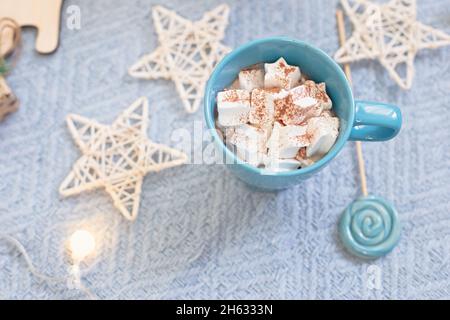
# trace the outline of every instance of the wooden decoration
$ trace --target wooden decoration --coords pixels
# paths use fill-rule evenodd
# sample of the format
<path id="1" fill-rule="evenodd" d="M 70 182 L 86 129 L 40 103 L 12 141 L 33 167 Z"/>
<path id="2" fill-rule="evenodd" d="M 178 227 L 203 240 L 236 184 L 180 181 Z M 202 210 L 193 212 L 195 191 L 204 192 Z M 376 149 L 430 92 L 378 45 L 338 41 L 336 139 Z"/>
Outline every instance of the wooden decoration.
<path id="1" fill-rule="evenodd" d="M 151 53 L 143 57 L 129 69 L 129 73 L 132 77 L 149 80 L 162 78 L 169 79 L 173 81 L 185 108 L 188 113 L 194 113 L 200 106 L 204 92 L 204 87 L 213 68 L 230 49 L 221 43 L 228 21 L 229 9 L 228 5 L 221 5 L 205 13 L 200 20 L 193 22 L 180 16 L 175 12 L 160 6 L 155 6 L 152 11 L 154 23 L 160 46 Z"/>
<path id="2" fill-rule="evenodd" d="M 29 26 L 37 28 L 36 50 L 42 54 L 46 54 L 51 53 L 56 50 L 59 40 L 60 20 L 62 4 L 63 0 L 0 0 L 0 18 L 9 18 L 17 22 L 21 27 L 25 26 Z M 10 53 L 14 50 L 14 38 L 13 31 L 5 29 L 0 36 L 3 40 L 3 42 L 0 54 L 4 56 Z"/>
<path id="3" fill-rule="evenodd" d="M 353 34 L 337 52 L 334 57 L 338 63 L 349 63 L 365 59 L 377 59 L 387 70 L 394 81 L 403 89 L 411 89 L 414 73 L 414 59 L 418 51 L 424 49 L 433 49 L 450 45 L 450 35 L 417 21 L 416 12 L 416 0 L 393 0 L 383 3 L 376 3 L 366 0 L 341 0 L 342 6 L 354 26 Z"/>
<path id="4" fill-rule="evenodd" d="M 2 18 L 0 21 L 0 121 L 2 121 L 6 115 L 13 112 L 17 110 L 19 106 L 19 101 L 15 95 L 12 92 L 4 78 L 12 66 L 6 66 L 6 64 L 3 57 L 6 50 L 4 46 L 3 35 L 6 34 L 10 35 L 9 39 L 13 41 L 8 45 L 12 46 L 9 53 L 12 53 L 13 50 L 20 51 L 18 48 L 20 45 L 20 41 L 21 35 L 20 28 L 16 22 L 8 18 Z M 17 58 L 17 55 L 14 57 Z"/>
<path id="5" fill-rule="evenodd" d="M 182 152 L 164 145 L 152 142 L 147 136 L 147 130 L 149 121 L 148 112 L 148 100 L 144 97 L 137 100 L 118 117 L 111 126 L 103 125 L 95 121 L 74 114 L 67 116 L 67 122 L 70 132 L 83 155 L 74 165 L 71 172 L 62 183 L 60 187 L 60 194 L 65 197 L 75 195 L 85 191 L 104 187 L 113 200 L 114 204 L 127 220 L 135 220 L 138 214 L 143 177 L 150 172 L 154 172 L 184 164 L 188 160 L 187 155 Z"/>
<path id="6" fill-rule="evenodd" d="M 17 110 L 19 106 L 19 102 L 15 95 L 12 92 L 8 86 L 4 78 L 0 76 L 0 121 L 8 114 Z"/>

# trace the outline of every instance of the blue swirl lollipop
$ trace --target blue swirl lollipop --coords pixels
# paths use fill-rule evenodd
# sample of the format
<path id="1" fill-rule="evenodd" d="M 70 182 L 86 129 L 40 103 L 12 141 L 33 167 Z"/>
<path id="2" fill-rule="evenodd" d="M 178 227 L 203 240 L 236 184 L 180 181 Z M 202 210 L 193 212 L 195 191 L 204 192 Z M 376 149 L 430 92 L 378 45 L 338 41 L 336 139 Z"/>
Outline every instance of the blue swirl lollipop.
<path id="1" fill-rule="evenodd" d="M 362 258 L 370 259 L 374 259 L 385 255 L 393 249 L 399 241 L 401 228 L 397 212 L 393 206 L 387 201 L 379 197 L 368 195 L 364 161 L 362 153 L 361 141 L 356 141 L 356 147 L 361 187 L 363 196 L 357 199 L 345 209 L 340 220 L 339 227 L 339 231 L 340 237 L 345 247 L 352 253 Z M 342 10 L 336 12 L 340 44 L 343 48 L 346 42 L 344 18 Z M 344 64 L 344 71 L 350 84 L 351 84 L 351 73 L 349 64 Z"/>
<path id="2" fill-rule="evenodd" d="M 362 258 L 373 259 L 385 255 L 393 249 L 399 241 L 401 228 L 397 212 L 391 204 L 382 198 L 374 196 L 368 196 L 359 198 L 347 207 L 343 213 L 339 225 L 339 231 L 341 239 L 345 247 L 352 253 Z"/>

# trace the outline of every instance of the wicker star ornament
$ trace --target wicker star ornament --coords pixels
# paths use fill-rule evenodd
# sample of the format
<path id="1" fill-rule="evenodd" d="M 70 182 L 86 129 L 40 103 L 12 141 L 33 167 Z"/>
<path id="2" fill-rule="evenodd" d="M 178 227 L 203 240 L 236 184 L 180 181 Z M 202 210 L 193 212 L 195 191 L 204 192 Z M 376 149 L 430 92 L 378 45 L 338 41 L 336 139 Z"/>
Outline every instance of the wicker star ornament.
<path id="1" fill-rule="evenodd" d="M 129 73 L 132 77 L 149 80 L 161 78 L 170 80 L 174 82 L 179 95 L 187 112 L 192 113 L 197 111 L 203 98 L 204 87 L 213 68 L 230 49 L 221 43 L 225 29 L 228 24 L 229 6 L 221 5 L 208 12 L 198 21 L 193 22 L 180 16 L 175 12 L 160 6 L 153 7 L 152 12 L 155 27 L 159 42 L 159 47 L 149 54 L 144 56 L 134 65 L 129 69 Z"/>
<path id="2" fill-rule="evenodd" d="M 115 120 L 111 126 L 104 125 L 92 120 L 76 115 L 69 115 L 66 120 L 71 135 L 83 154 L 74 165 L 72 170 L 62 183 L 60 187 L 60 195 L 65 196 L 71 196 L 86 191 L 103 187 L 112 198 L 116 207 L 127 220 L 135 220 L 138 214 L 141 189 L 144 176 L 150 172 L 154 172 L 186 163 L 187 155 L 179 151 L 160 144 L 156 144 L 147 138 L 148 119 L 148 103 L 146 98 L 140 98 L 129 107 Z"/>
<path id="3" fill-rule="evenodd" d="M 386 3 L 375 4 L 367 0 L 340 0 L 344 10 L 354 26 L 353 34 L 335 54 L 335 60 L 340 63 L 348 63 L 364 59 L 378 59 L 387 70 L 394 81 L 403 89 L 411 88 L 414 72 L 414 59 L 417 52 L 422 49 L 433 49 L 444 46 L 450 45 L 450 35 L 419 22 L 416 18 L 416 0 L 392 0 Z"/>

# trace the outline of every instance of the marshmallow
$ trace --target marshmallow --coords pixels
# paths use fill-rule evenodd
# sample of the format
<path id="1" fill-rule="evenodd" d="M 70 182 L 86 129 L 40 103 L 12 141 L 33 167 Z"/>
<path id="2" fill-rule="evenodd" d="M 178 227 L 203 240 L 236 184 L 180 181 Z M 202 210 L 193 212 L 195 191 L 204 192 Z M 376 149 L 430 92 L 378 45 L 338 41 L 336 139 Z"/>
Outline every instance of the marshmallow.
<path id="1" fill-rule="evenodd" d="M 268 174 L 294 170 L 312 165 L 327 153 L 335 143 L 339 133 L 339 120 L 331 109 L 333 105 L 326 91 L 325 83 L 317 84 L 313 81 L 307 80 L 298 67 L 288 65 L 284 59 L 280 58 L 276 62 L 264 65 L 264 70 L 259 65 L 240 71 L 239 75 L 228 90 L 218 93 L 217 100 L 218 117 L 216 123 L 216 127 L 227 146 L 242 160 L 254 166 L 263 167 Z"/>
<path id="2" fill-rule="evenodd" d="M 328 95 L 326 91 L 326 84 L 323 82 L 316 85 L 318 90 L 316 93 L 316 99 L 318 99 L 321 104 L 323 109 L 326 110 L 330 110 L 332 107 L 332 101 Z"/>
<path id="3" fill-rule="evenodd" d="M 310 141 L 309 140 L 310 138 L 307 132 L 307 126 L 282 126 L 276 121 L 272 133 L 272 134 L 268 141 L 267 146 L 269 149 L 269 158 L 287 159 L 296 157 L 297 154 L 300 148 L 304 147 L 309 145 Z"/>
<path id="4" fill-rule="evenodd" d="M 267 89 L 261 89 L 253 89 L 251 93 L 251 109 L 249 115 L 249 122 L 257 127 L 270 128 L 270 130 L 273 125 L 274 119 L 274 101 L 281 98 L 285 97 L 290 93 L 282 89 L 277 88 Z"/>
<path id="5" fill-rule="evenodd" d="M 239 77 L 238 79 L 237 77 L 227 89 L 230 90 L 237 90 L 241 89 L 239 81 Z"/>
<path id="6" fill-rule="evenodd" d="M 267 139 L 267 134 L 266 130 L 259 128 L 246 124 L 244 124 L 235 128 L 235 132 L 229 139 L 229 143 L 235 147 L 236 153 L 239 158 L 255 166 L 258 166 L 264 162 L 267 149 L 266 147 Z"/>
<path id="7" fill-rule="evenodd" d="M 279 122 L 275 122 L 271 132 L 271 134 L 268 140 L 267 141 L 266 146 L 268 150 L 268 154 L 266 166 L 269 166 L 271 162 L 278 161 L 279 157 L 279 153 L 280 147 L 279 149 L 281 125 Z"/>
<path id="8" fill-rule="evenodd" d="M 264 84 L 265 88 L 270 88 L 274 87 L 286 89 L 290 89 L 295 86 L 299 84 L 301 77 L 301 73 L 299 68 L 295 66 L 288 65 L 284 59 L 280 58 L 275 62 L 271 64 L 267 63 L 264 65 L 265 71 Z"/>
<path id="9" fill-rule="evenodd" d="M 225 127 L 219 124 L 218 120 L 216 120 L 215 123 L 216 130 L 219 136 L 224 142 L 224 143 L 228 143 L 227 142 L 234 133 L 235 131 L 235 127 Z"/>
<path id="10" fill-rule="evenodd" d="M 294 158 L 301 147 L 308 146 L 310 142 L 309 137 L 307 133 L 307 126 L 298 126 L 288 125 L 280 129 L 280 141 L 279 143 L 280 147 L 280 151 L 279 156 L 281 159 Z"/>
<path id="11" fill-rule="evenodd" d="M 218 121 L 220 125 L 224 127 L 229 126 L 235 126 L 247 123 L 250 109 L 250 92 L 243 90 L 227 90 L 218 93 L 217 98 Z"/>
<path id="12" fill-rule="evenodd" d="M 266 125 L 272 122 L 273 116 L 273 107 L 268 103 L 266 95 L 266 91 L 263 89 L 253 89 L 251 93 L 251 107 L 249 115 L 249 121 L 250 123 L 261 127 Z"/>
<path id="13" fill-rule="evenodd" d="M 240 88 L 244 90 L 250 91 L 256 88 L 263 88 L 264 86 L 264 70 L 260 69 L 244 69 L 239 72 L 239 76 L 238 76 Z"/>
<path id="14" fill-rule="evenodd" d="M 321 157 L 327 153 L 331 148 L 334 144 L 338 136 L 339 120 L 337 117 L 317 117 L 315 118 L 311 118 L 308 122 L 308 133 L 311 137 L 311 143 L 307 146 L 306 151 L 306 157 L 314 160 Z"/>
<path id="15" fill-rule="evenodd" d="M 300 125 L 304 124 L 307 120 L 311 118 L 320 116 L 322 109 L 321 105 L 317 103 L 315 99 L 308 97 L 303 98 L 297 100 L 297 104 L 294 103 L 293 98 L 294 95 L 290 91 L 289 95 L 281 99 L 274 100 L 274 106 L 275 112 L 274 116 L 275 120 L 280 121 L 287 125 Z"/>
<path id="16" fill-rule="evenodd" d="M 297 87 L 293 88 L 290 92 L 292 96 L 292 102 L 296 105 L 303 108 L 307 108 L 317 104 L 324 110 L 328 110 L 332 108 L 332 102 L 326 92 L 325 83 L 316 84 L 316 83 L 310 80 L 306 80 L 304 84 Z"/>
<path id="17" fill-rule="evenodd" d="M 291 89 L 290 91 L 292 102 L 292 103 L 301 108 L 308 108 L 316 105 L 321 103 L 316 99 L 316 98 L 314 94 L 311 92 L 313 88 L 304 84 L 302 85 L 301 85 Z M 304 83 L 308 83 L 311 81 L 308 81 Z"/>
<path id="18" fill-rule="evenodd" d="M 301 163 L 295 159 L 278 159 L 278 161 L 271 162 L 266 164 L 266 168 L 264 171 L 268 173 L 273 173 L 286 172 L 296 170 L 301 166 Z"/>
<path id="19" fill-rule="evenodd" d="M 316 85 L 313 81 L 307 80 L 304 84 L 291 89 L 289 92 L 289 96 L 275 101 L 275 119 L 282 122 L 287 125 L 301 125 L 309 119 L 315 117 L 319 117 L 324 110 L 329 110 L 332 106 L 331 101 L 326 92 L 324 83 Z"/>

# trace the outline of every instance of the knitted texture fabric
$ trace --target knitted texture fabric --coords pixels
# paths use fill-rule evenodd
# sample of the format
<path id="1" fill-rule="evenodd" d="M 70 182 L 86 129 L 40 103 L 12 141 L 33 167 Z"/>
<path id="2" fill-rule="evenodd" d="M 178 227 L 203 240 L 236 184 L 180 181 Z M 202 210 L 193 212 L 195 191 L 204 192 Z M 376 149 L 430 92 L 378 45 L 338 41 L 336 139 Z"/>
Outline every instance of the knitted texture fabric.
<path id="1" fill-rule="evenodd" d="M 336 232 L 340 214 L 360 193 L 354 143 L 349 143 L 329 166 L 302 184 L 278 193 L 263 193 L 251 189 L 235 177 L 222 165 L 184 165 L 147 176 L 143 181 L 139 217 L 131 224 L 117 213 L 108 195 L 100 189 L 62 200 L 57 189 L 80 154 L 67 129 L 65 118 L 71 112 L 110 125 L 127 104 L 142 96 L 148 97 L 150 118 L 147 134 L 153 141 L 176 148 L 175 130 L 184 129 L 193 133 L 201 130 L 203 116 L 201 111 L 191 115 L 186 113 L 173 83 L 165 80 L 137 81 L 127 74 L 128 68 L 141 56 L 157 48 L 158 40 L 152 23 L 151 8 L 156 2 L 145 0 L 68 0 L 64 2 L 60 47 L 53 55 L 43 56 L 34 53 L 34 33 L 25 29 L 23 53 L 8 80 L 9 85 L 21 101 L 21 108 L 0 123 L 0 232 L 14 236 L 26 247 L 37 269 L 48 275 L 63 276 L 68 273 L 67 240 L 74 230 L 87 226 L 98 238 L 96 252 L 87 266 L 82 265 L 84 284 L 101 298 L 121 299 L 230 298 L 367 298 L 371 299 L 450 298 L 450 172 L 449 167 L 450 123 L 450 47 L 419 51 L 415 60 L 416 75 L 410 91 L 401 91 L 377 61 L 363 61 L 351 64 L 356 99 L 376 100 L 399 104 L 405 120 L 400 134 L 390 142 L 363 144 L 369 192 L 387 198 L 395 204 L 403 224 L 402 237 L 394 251 L 384 258 L 369 262 L 354 258 L 343 249 Z M 225 1 L 230 7 L 229 23 L 222 41 L 224 45 L 233 48 L 250 40 L 267 36 L 286 35 L 306 41 L 333 55 L 339 47 L 335 16 L 338 1 L 322 0 Z M 83 294 L 62 284 L 40 282 L 30 274 L 21 255 L 7 243 L 0 242 L 0 298 L 84 299 Z M 418 1 L 418 20 L 450 34 L 450 8 L 448 0 Z M 194 22 L 206 12 L 224 1 L 168 1 L 163 5 Z M 81 30 L 68 29 L 66 8 L 77 4 L 81 10 Z M 347 33 L 352 31 L 348 22 Z"/>

